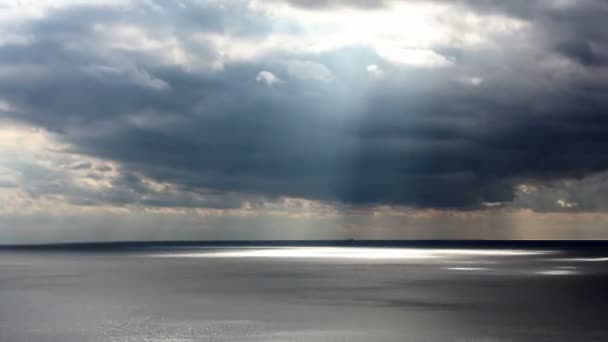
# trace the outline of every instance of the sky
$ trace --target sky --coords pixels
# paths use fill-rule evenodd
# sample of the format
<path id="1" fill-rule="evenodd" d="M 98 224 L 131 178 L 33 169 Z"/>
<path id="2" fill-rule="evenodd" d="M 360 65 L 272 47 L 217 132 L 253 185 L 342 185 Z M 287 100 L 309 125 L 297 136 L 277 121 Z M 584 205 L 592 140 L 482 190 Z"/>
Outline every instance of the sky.
<path id="1" fill-rule="evenodd" d="M 0 0 L 0 243 L 79 241 L 217 239 L 385 239 L 470 238 L 511 239 L 608 238 L 608 74 L 608 3 L 602 0 L 350 0 L 207 0 L 193 1 L 120 0 Z"/>

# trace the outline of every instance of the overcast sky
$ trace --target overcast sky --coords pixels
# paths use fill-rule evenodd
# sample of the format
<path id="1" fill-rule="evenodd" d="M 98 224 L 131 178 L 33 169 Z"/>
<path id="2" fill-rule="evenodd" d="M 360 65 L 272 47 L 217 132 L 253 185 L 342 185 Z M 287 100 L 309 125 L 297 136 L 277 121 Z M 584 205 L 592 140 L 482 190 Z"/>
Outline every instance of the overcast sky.
<path id="1" fill-rule="evenodd" d="M 134 0 L 8 0 L 0 3 L 0 242 L 136 239 L 431 238 L 608 238 L 608 2 L 601 0 L 383 0 L 225 0 L 178 1 Z"/>

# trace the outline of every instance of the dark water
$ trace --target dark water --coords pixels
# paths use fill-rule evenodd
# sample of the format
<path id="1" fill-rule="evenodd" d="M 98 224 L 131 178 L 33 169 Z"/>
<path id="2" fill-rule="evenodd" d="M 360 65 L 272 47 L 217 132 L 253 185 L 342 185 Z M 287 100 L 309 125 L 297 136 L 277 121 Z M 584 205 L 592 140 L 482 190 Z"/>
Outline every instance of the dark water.
<path id="1" fill-rule="evenodd" d="M 565 249 L 514 245 L 499 248 L 481 247 L 374 248 L 354 247 L 206 247 L 157 245 L 115 250 L 101 249 L 0 250 L 0 341 L 419 341 L 608 341 L 608 250 L 598 247 Z"/>

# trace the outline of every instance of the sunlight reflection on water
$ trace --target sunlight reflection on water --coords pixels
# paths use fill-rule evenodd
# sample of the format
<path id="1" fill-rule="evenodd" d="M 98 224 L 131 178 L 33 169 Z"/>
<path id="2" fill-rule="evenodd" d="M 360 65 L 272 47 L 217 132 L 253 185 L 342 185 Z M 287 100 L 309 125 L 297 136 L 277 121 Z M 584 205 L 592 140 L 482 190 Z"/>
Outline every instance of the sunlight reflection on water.
<path id="1" fill-rule="evenodd" d="M 550 259 L 550 261 L 561 262 L 608 262 L 608 257 L 591 257 L 589 258 L 564 258 Z"/>
<path id="2" fill-rule="evenodd" d="M 283 248 L 245 248 L 227 251 L 206 251 L 150 254 L 149 257 L 181 258 L 326 258 L 359 259 L 438 259 L 456 257 L 471 257 L 482 256 L 486 257 L 521 256 L 541 255 L 555 253 L 551 251 L 517 250 L 488 250 L 466 249 L 428 249 L 406 248 L 371 248 L 349 247 L 285 247 Z"/>

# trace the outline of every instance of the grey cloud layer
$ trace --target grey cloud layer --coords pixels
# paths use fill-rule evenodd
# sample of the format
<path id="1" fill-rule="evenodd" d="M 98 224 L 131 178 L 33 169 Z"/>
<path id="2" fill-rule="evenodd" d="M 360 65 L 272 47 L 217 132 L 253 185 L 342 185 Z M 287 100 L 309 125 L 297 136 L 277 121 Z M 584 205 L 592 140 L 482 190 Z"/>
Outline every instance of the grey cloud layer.
<path id="1" fill-rule="evenodd" d="M 1 114 L 57 132 L 77 152 L 117 161 L 126 174 L 138 174 L 171 184 L 188 193 L 217 192 L 273 197 L 288 196 L 361 205 L 391 204 L 418 207 L 476 209 L 489 202 L 510 202 L 516 198 L 516 185 L 585 177 L 608 169 L 608 132 L 605 63 L 608 53 L 607 6 L 597 1 L 581 2 L 565 7 L 552 7 L 541 1 L 460 1 L 459 8 L 518 17 L 533 24 L 533 35 L 523 48 L 517 37 L 502 37 L 495 48 L 436 46 L 433 50 L 455 63 L 449 68 L 399 68 L 382 59 L 370 46 L 347 46 L 319 53 L 269 51 L 248 60 L 225 60 L 212 44 L 191 38 L 194 33 L 213 33 L 255 40 L 280 31 L 298 37 L 301 26 L 248 11 L 245 2 L 232 2 L 228 9 L 209 4 L 158 3 L 122 9 L 83 7 L 50 12 L 46 17 L 24 21 L 13 30 L 31 38 L 27 43 L 0 45 L 0 96 L 18 109 Z M 164 61 L 163 49 L 143 51 L 110 45 L 94 27 L 118 23 L 141 27 L 155 39 L 175 38 L 201 64 L 223 61 L 223 68 L 189 68 Z M 291 61 L 323 67 L 324 78 L 304 77 L 290 70 Z M 238 207 L 231 196 L 227 204 L 198 202 L 182 198 L 166 201 L 166 205 L 186 204 L 216 207 Z M 260 70 L 268 70 L 284 83 L 266 84 L 255 81 Z M 138 196 L 137 181 L 127 177 L 118 186 L 131 195 Z M 365 69 L 373 64 L 385 71 L 384 78 L 372 78 Z M 484 78 L 479 86 L 461 81 L 464 74 Z M 317 9 L 342 3 L 328 1 L 305 2 Z M 357 6 L 376 7 L 388 1 L 357 1 Z M 572 63 L 558 67 L 551 64 L 552 58 L 565 58 Z M 164 206 L 162 198 L 154 198 L 151 203 Z M 85 163 L 72 166 L 83 170 Z M 98 200 L 116 202 L 112 197 Z M 535 200 L 525 204 L 534 208 Z"/>

